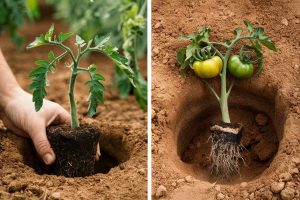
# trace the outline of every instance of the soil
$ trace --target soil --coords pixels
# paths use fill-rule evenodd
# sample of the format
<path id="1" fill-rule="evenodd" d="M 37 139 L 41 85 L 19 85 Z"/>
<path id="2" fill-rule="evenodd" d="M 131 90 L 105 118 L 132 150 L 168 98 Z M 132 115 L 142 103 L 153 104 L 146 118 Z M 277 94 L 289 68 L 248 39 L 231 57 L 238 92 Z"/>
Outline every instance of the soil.
<path id="1" fill-rule="evenodd" d="M 39 159 L 34 154 L 29 140 L 15 135 L 4 127 L 0 120 L 0 199 L 99 199 L 146 199 L 147 192 L 147 115 L 139 107 L 133 96 L 120 100 L 112 83 L 114 68 L 110 60 L 98 54 L 92 54 L 82 59 L 81 67 L 86 67 L 93 63 L 99 66 L 99 70 L 106 78 L 104 85 L 106 89 L 104 96 L 105 104 L 98 107 L 96 115 L 93 119 L 87 117 L 86 113 L 88 106 L 88 88 L 83 84 L 88 80 L 88 76 L 83 74 L 77 78 L 75 93 L 78 104 L 78 110 L 82 123 L 86 123 L 96 127 L 100 130 L 100 147 L 101 155 L 100 159 L 95 165 L 95 174 L 91 176 L 75 178 L 67 178 L 62 176 L 48 175 L 39 175 L 31 161 Z M 34 68 L 35 59 L 47 59 L 48 47 L 42 47 L 30 50 L 17 51 L 11 43 L 8 35 L 5 33 L 0 36 L 0 46 L 19 83 L 26 90 L 31 81 L 27 74 Z M 69 107 L 67 91 L 70 71 L 62 66 L 71 60 L 68 58 L 61 61 L 54 75 L 49 75 L 50 86 L 47 90 L 48 94 L 47 98 L 60 104 L 69 111 Z M 36 36 L 47 31 L 53 22 L 57 33 L 67 31 L 67 25 L 52 18 L 52 11 L 43 7 L 42 18 L 35 23 L 26 23 L 21 30 L 21 34 L 25 37 L 25 45 L 32 41 Z M 145 59 L 141 63 L 144 74 L 147 68 Z M 55 56 L 62 51 L 54 47 Z M 75 37 L 66 43 L 71 44 L 75 42 Z"/>
<path id="2" fill-rule="evenodd" d="M 267 1 L 249 0 L 237 1 L 203 0 L 199 1 L 169 0 L 164 1 L 152 0 L 153 51 L 152 80 L 152 130 L 153 134 L 152 149 L 153 156 L 152 163 L 152 193 L 153 199 L 199 199 L 203 200 L 222 199 L 300 199 L 300 177 L 299 173 L 300 155 L 299 137 L 300 121 L 300 92 L 299 83 L 300 75 L 299 40 L 300 22 L 300 2 L 295 0 L 277 0 Z M 211 40 L 218 41 L 233 37 L 232 30 L 238 27 L 244 27 L 243 19 L 247 19 L 255 25 L 262 25 L 278 47 L 278 52 L 272 52 L 265 50 L 264 71 L 260 76 L 238 81 L 229 99 L 229 107 L 232 123 L 242 123 L 244 127 L 242 143 L 247 149 L 241 152 L 245 161 L 245 165 L 240 164 L 240 174 L 227 181 L 218 179 L 210 174 L 208 157 L 211 143 L 208 139 L 211 122 L 220 121 L 220 116 L 218 103 L 202 81 L 197 78 L 191 71 L 184 77 L 179 74 L 176 58 L 177 50 L 189 44 L 177 38 L 182 35 L 188 35 L 197 30 L 199 26 L 208 26 L 212 27 Z M 211 81 L 215 88 L 219 91 L 219 80 L 215 79 Z"/>
<path id="3" fill-rule="evenodd" d="M 82 124 L 78 129 L 71 130 L 69 125 L 55 125 L 47 127 L 47 136 L 56 156 L 56 162 L 51 166 L 49 166 L 50 170 L 49 170 L 48 174 L 52 174 L 57 175 L 68 177 L 82 177 L 92 175 L 94 174 L 95 159 L 97 147 L 99 141 L 100 133 L 98 129 L 90 126 L 86 124 Z"/>

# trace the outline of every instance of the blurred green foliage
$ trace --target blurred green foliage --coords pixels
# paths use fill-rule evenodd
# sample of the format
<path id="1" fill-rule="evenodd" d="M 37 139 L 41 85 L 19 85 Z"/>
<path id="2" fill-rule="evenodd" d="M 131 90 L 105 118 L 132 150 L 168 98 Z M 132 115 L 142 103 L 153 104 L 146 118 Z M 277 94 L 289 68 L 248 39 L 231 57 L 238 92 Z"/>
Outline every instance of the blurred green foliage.
<path id="1" fill-rule="evenodd" d="M 3 30 L 8 30 L 11 36 L 11 39 L 14 44 L 19 48 L 21 47 L 23 43 L 23 39 L 18 32 L 18 28 L 22 25 L 27 17 L 31 20 L 33 20 L 39 17 L 39 11 L 38 7 L 37 0 L 0 0 L 0 32 L 5 31 Z"/>

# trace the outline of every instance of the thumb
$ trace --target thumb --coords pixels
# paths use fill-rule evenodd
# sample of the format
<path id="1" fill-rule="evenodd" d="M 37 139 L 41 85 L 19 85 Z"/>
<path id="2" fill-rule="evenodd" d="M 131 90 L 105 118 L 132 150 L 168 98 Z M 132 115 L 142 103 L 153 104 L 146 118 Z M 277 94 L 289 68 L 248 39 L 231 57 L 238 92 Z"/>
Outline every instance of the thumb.
<path id="1" fill-rule="evenodd" d="M 55 160 L 55 155 L 46 136 L 45 128 L 43 127 L 39 129 L 36 129 L 38 130 L 32 132 L 30 135 L 34 144 L 36 150 L 47 166 L 48 165 L 53 164 Z"/>

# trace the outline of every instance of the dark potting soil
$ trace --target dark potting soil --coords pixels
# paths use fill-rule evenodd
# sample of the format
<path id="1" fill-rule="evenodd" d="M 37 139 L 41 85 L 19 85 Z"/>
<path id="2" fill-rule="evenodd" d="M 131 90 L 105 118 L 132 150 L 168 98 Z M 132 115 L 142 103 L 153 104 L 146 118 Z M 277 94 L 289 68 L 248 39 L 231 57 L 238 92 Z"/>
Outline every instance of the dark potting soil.
<path id="1" fill-rule="evenodd" d="M 210 130 L 211 132 L 212 139 L 213 141 L 216 140 L 221 141 L 225 143 L 232 142 L 230 143 L 240 144 L 242 136 L 243 131 L 243 127 L 241 124 L 237 123 L 232 123 L 218 122 L 211 126 Z"/>
<path id="2" fill-rule="evenodd" d="M 42 166 L 40 170 L 44 173 L 66 176 L 67 177 L 79 177 L 88 176 L 94 174 L 95 158 L 97 147 L 98 141 L 99 143 L 100 132 L 97 128 L 86 124 L 82 124 L 79 128 L 72 130 L 69 125 L 61 125 L 49 126 L 47 129 L 47 136 L 52 147 L 56 155 L 56 160 L 54 164 L 50 166 Z"/>

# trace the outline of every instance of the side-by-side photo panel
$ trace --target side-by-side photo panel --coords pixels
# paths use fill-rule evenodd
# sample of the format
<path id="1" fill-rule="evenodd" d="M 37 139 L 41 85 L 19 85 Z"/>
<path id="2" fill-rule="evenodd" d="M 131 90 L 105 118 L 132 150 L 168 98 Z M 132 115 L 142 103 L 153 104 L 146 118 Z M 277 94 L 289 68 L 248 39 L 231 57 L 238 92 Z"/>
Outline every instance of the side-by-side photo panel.
<path id="1" fill-rule="evenodd" d="M 0 7 L 0 199 L 50 199 L 87 199 L 92 200 L 147 199 L 147 158 L 147 71 L 147 0 L 83 0 L 22 0 L 12 1 L 0 0 Z"/>
<path id="2" fill-rule="evenodd" d="M 204 200 L 239 199 L 300 199 L 299 186 L 300 149 L 299 142 L 300 115 L 299 110 L 300 95 L 299 90 L 299 49 L 296 45 L 300 38 L 294 33 L 299 32 L 299 19 L 300 3 L 294 0 L 286 1 L 221 1 L 211 0 L 197 1 L 171 0 L 167 1 L 153 0 L 152 5 L 152 161 L 152 199 L 186 200 L 195 199 Z"/>

